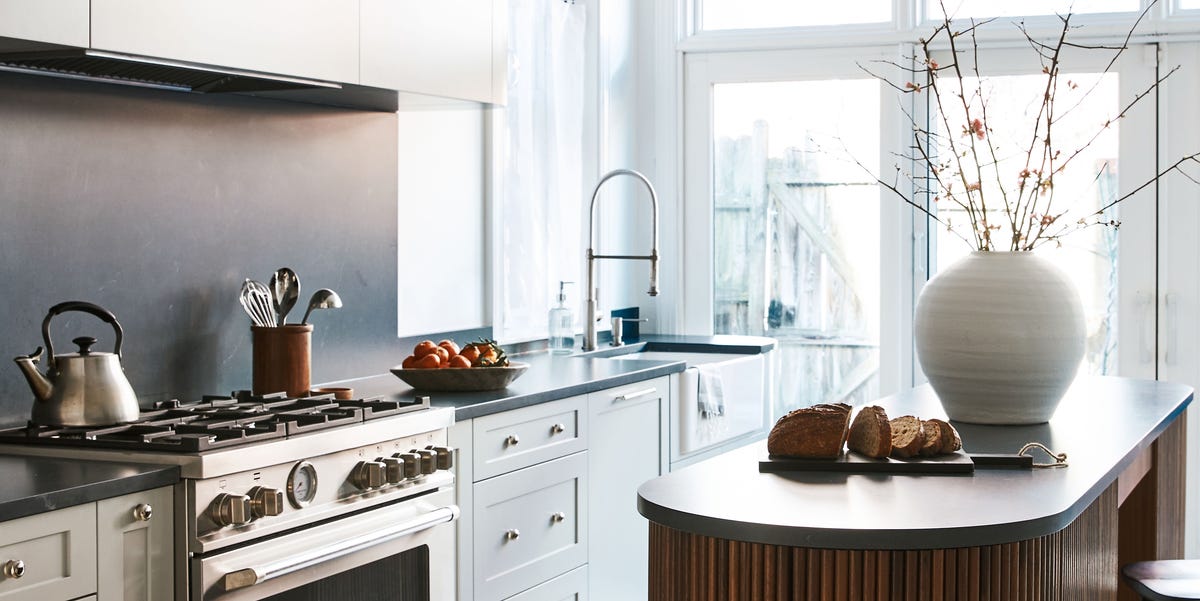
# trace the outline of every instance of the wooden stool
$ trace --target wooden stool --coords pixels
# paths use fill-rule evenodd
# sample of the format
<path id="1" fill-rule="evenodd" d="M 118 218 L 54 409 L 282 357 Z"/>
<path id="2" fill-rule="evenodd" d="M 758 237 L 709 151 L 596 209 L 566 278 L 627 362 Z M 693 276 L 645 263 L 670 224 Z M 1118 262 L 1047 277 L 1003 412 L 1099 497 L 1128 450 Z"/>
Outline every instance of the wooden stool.
<path id="1" fill-rule="evenodd" d="M 1160 560 L 1132 563 L 1122 567 L 1122 576 L 1127 585 L 1144 599 L 1152 601 L 1183 601 L 1200 600 L 1200 560 Z"/>

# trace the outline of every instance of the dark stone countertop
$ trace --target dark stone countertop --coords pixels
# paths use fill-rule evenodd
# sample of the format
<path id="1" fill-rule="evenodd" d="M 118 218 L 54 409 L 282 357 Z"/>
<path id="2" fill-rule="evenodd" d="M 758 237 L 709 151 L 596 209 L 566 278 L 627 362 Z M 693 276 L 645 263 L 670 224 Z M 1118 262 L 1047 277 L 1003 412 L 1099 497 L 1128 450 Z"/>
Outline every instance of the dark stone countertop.
<path id="1" fill-rule="evenodd" d="M 643 335 L 639 342 L 616 348 L 603 347 L 590 353 L 571 355 L 540 351 L 511 356 L 513 361 L 529 364 L 529 369 L 505 389 L 479 392 L 418 392 L 391 374 L 371 376 L 320 385 L 353 387 L 355 396 L 377 396 L 408 398 L 420 395 L 430 397 L 432 406 L 455 408 L 457 420 L 465 420 L 641 381 L 683 371 L 686 367 L 683 361 L 627 360 L 615 361 L 604 357 L 640 351 L 653 351 L 754 354 L 770 351 L 776 342 L 769 338 L 734 336 L 687 336 Z"/>
<path id="2" fill-rule="evenodd" d="M 1048 535 L 1069 526 L 1191 403 L 1193 389 L 1180 384 L 1112 377 L 1082 377 L 1071 387 L 1050 423 L 1027 426 L 990 426 L 955 423 L 968 453 L 1016 453 L 1026 442 L 1037 441 L 1068 455 L 1069 468 L 1010 470 L 977 469 L 973 474 L 945 475 L 852 474 L 820 472 L 759 473 L 758 462 L 767 457 L 765 440 L 646 482 L 638 491 L 638 510 L 651 521 L 690 533 L 753 543 L 835 549 L 933 549 L 1001 544 Z M 892 417 L 911 413 L 925 418 L 945 415 L 931 388 L 924 386 L 877 401 Z"/>
<path id="3" fill-rule="evenodd" d="M 35 457 L 0 455 L 0 522 L 118 496 L 174 484 L 180 480 L 178 466 L 133 464 Z"/>

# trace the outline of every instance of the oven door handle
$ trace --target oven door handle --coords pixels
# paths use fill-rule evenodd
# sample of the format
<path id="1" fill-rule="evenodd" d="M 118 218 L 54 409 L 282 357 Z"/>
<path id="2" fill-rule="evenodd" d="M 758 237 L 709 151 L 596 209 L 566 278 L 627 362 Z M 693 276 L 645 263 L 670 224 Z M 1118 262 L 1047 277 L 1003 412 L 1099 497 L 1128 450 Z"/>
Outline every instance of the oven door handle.
<path id="1" fill-rule="evenodd" d="M 337 543 L 296 554 L 285 559 L 243 569 L 228 573 L 223 577 L 224 587 L 227 592 L 259 584 L 281 576 L 401 538 L 415 534 L 442 524 L 451 522 L 458 518 L 460 511 L 456 505 L 448 505 L 423 514 L 416 519 L 363 535 L 353 537 Z"/>

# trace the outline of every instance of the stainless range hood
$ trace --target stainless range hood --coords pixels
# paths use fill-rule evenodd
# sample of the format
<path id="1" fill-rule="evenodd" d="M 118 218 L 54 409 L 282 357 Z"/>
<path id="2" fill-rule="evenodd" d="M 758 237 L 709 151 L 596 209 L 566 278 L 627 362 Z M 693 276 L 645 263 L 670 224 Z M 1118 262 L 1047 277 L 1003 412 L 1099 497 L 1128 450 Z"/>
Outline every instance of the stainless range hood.
<path id="1" fill-rule="evenodd" d="M 372 110 L 397 111 L 397 97 L 395 91 L 302 78 L 91 49 L 61 48 L 56 49 L 0 52 L 0 71 L 21 73 L 166 90 L 199 93 L 238 93 L 280 99 Z"/>

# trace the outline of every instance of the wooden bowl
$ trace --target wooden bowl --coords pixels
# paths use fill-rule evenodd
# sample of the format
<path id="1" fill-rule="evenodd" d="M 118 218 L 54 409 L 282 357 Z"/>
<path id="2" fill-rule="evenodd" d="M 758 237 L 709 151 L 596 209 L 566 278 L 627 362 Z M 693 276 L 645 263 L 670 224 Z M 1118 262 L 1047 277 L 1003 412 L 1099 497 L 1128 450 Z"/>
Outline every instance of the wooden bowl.
<path id="1" fill-rule="evenodd" d="M 389 370 L 397 377 L 417 390 L 428 391 L 476 391 L 497 390 L 505 388 L 528 369 L 528 364 L 515 362 L 506 367 L 441 368 L 437 369 L 405 369 L 398 366 Z"/>

